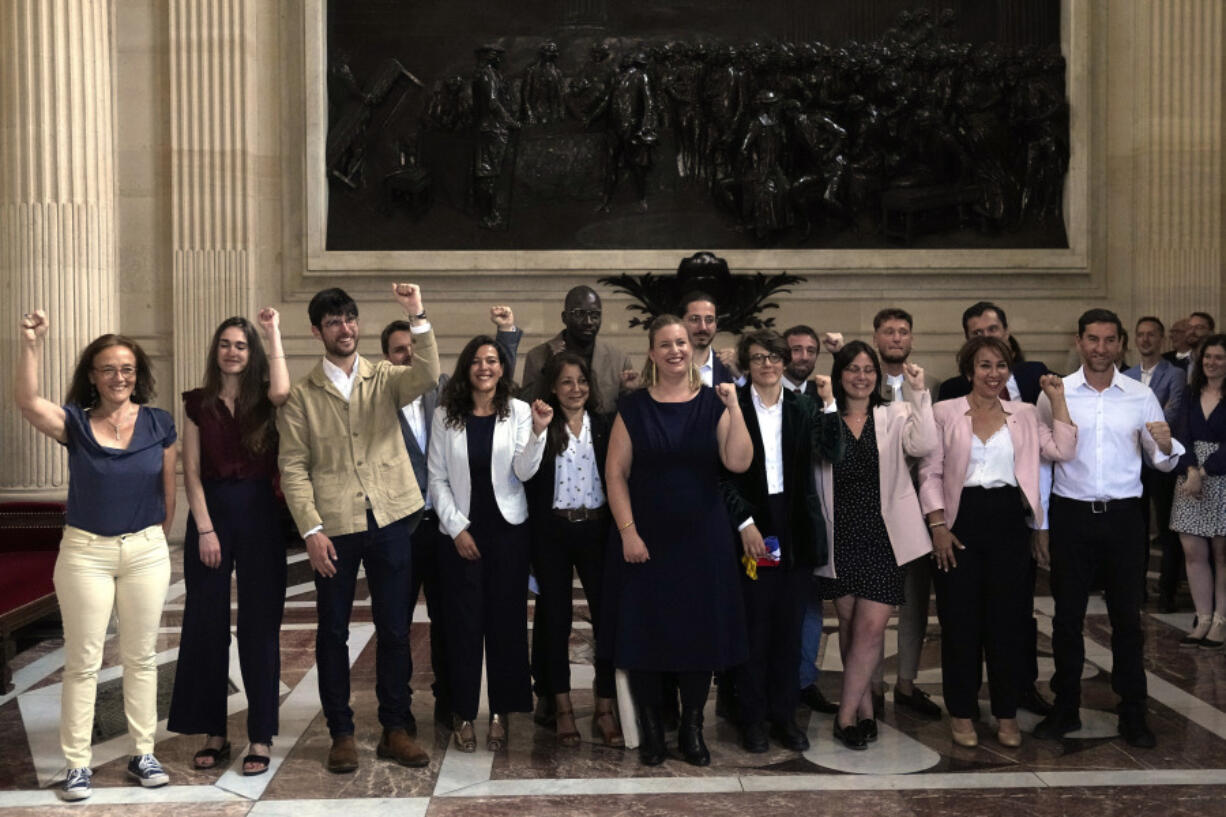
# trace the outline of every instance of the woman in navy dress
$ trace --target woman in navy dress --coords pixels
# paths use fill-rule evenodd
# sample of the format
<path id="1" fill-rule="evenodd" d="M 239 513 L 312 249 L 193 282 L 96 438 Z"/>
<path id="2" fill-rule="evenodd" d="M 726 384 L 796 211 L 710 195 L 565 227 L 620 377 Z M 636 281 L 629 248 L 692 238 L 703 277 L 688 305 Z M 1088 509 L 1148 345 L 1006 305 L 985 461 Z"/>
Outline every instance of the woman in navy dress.
<path id="1" fill-rule="evenodd" d="M 286 402 L 291 387 L 275 309 L 264 308 L 258 318 L 269 345 L 267 354 L 254 326 L 243 317 L 230 317 L 217 328 L 210 344 L 203 387 L 183 393 L 185 416 L 183 446 L 184 483 L 190 511 L 184 542 L 184 577 L 186 593 L 179 657 L 168 722 L 171 732 L 207 735 L 205 746 L 193 756 L 196 769 L 211 769 L 225 764 L 231 754 L 227 734 L 231 573 L 237 573 L 238 606 L 237 617 L 238 658 L 248 701 L 247 729 L 250 748 L 242 763 L 245 776 L 268 771 L 272 738 L 277 733 L 280 690 L 280 631 L 285 599 L 287 564 L 276 489 L 278 439 L 274 424 L 275 408 Z"/>
<path id="2" fill-rule="evenodd" d="M 628 670 L 642 730 L 640 757 L 645 766 L 661 764 L 666 754 L 660 710 L 663 673 L 676 673 L 683 703 L 678 747 L 688 763 L 707 766 L 710 758 L 700 730 L 712 672 L 741 664 L 747 655 L 744 619 L 733 538 L 719 489 L 720 465 L 740 474 L 750 466 L 754 450 L 732 383 L 713 389 L 701 385 L 685 326 L 674 315 L 656 317 L 650 326 L 648 361 L 643 377 L 648 387 L 622 397 L 611 434 L 606 471 L 606 488 L 623 559 L 610 573 L 612 626 L 610 636 L 614 666 Z"/>

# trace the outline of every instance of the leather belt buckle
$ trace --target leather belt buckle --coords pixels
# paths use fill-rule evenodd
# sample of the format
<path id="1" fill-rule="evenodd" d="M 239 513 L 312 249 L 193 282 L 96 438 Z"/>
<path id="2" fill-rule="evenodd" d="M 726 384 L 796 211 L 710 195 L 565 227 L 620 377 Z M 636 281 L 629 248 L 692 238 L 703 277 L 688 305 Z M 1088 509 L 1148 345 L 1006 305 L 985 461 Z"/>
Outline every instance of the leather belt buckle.
<path id="1" fill-rule="evenodd" d="M 1100 514 L 1108 512 L 1109 500 L 1092 500 L 1090 503 L 1092 514 Z"/>

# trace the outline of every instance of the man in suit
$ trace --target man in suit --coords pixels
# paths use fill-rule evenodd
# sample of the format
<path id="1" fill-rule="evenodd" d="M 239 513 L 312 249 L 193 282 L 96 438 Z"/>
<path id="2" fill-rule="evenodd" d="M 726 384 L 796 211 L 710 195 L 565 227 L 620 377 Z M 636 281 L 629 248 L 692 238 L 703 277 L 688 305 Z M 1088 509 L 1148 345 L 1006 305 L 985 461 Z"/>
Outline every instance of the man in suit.
<path id="1" fill-rule="evenodd" d="M 782 382 L 783 388 L 816 399 L 817 391 L 816 384 L 812 377 L 820 351 L 821 345 L 819 337 L 813 328 L 803 324 L 791 327 L 782 334 L 789 350 L 790 358 L 784 371 Z"/>
<path id="2" fill-rule="evenodd" d="M 434 628 L 433 623 L 441 606 L 441 597 L 437 594 L 438 582 L 437 550 L 441 543 L 452 545 L 450 538 L 439 531 L 438 518 L 428 493 L 424 490 L 425 504 L 421 519 L 411 535 L 411 577 L 409 589 L 410 611 L 415 606 L 419 593 L 424 590 L 430 624 L 431 664 L 435 678 L 432 688 L 434 696 L 434 721 L 449 728 L 452 711 L 448 695 L 445 627 Z M 428 486 L 427 456 L 431 421 L 441 390 L 450 377 L 442 372 L 433 388 L 400 409 L 400 426 L 418 486 Z M 409 321 L 397 320 L 388 324 L 381 333 L 381 346 L 384 359 L 397 366 L 413 366 L 414 337 Z M 522 331 L 515 326 L 513 312 L 509 306 L 499 305 L 490 308 L 490 318 L 497 328 L 496 338 L 508 352 L 512 370 Z M 408 696 L 411 702 L 412 655 L 410 650 L 408 673 Z M 406 719 L 411 733 L 416 731 L 415 717 L 409 711 Z"/>
<path id="3" fill-rule="evenodd" d="M 1158 586 L 1160 605 L 1164 612 L 1175 612 L 1175 593 L 1183 568 L 1182 548 L 1178 536 L 1169 529 L 1175 482 L 1174 475 L 1153 468 L 1145 464 L 1142 471 L 1143 496 L 1142 505 L 1148 531 L 1151 506 L 1155 518 L 1158 535 L 1157 540 L 1161 550 L 1161 568 Z M 1141 362 L 1125 371 L 1125 375 L 1150 387 L 1156 396 L 1168 423 L 1173 423 L 1185 398 L 1186 376 L 1184 371 L 1163 357 L 1161 353 L 1164 337 L 1164 325 L 1158 317 L 1146 316 L 1138 320 L 1135 329 L 1135 343 Z"/>
<path id="4" fill-rule="evenodd" d="M 1186 372 L 1189 364 L 1192 347 L 1189 343 L 1188 335 L 1189 331 L 1189 322 L 1187 318 L 1180 318 L 1173 323 L 1168 331 L 1172 349 L 1162 355 L 1164 359 Z"/>
<path id="5" fill-rule="evenodd" d="M 600 413 L 613 413 L 617 407 L 617 400 L 621 392 L 636 385 L 638 376 L 629 358 L 612 346 L 598 339 L 602 321 L 602 306 L 600 296 L 590 287 L 582 285 L 572 288 L 566 295 L 562 312 L 563 330 L 552 338 L 531 349 L 526 355 L 520 394 L 529 403 L 538 396 L 539 381 L 546 362 L 564 349 L 586 358 L 601 396 Z"/>
<path id="6" fill-rule="evenodd" d="M 1035 404 L 1041 392 L 1039 380 L 1043 374 L 1049 373 L 1047 367 L 1039 361 L 1025 361 L 1020 346 L 1010 333 L 1005 312 L 998 306 L 988 301 L 980 301 L 963 312 L 962 323 L 966 340 L 979 335 L 998 336 L 1008 343 L 1013 351 L 1015 363 L 1009 380 L 1002 391 L 1001 399 L 1020 400 Z M 970 380 L 960 375 L 956 375 L 940 384 L 937 401 L 964 396 L 970 393 Z"/>
<path id="7" fill-rule="evenodd" d="M 707 293 L 696 291 L 685 294 L 679 305 L 679 314 L 686 326 L 693 351 L 693 362 L 698 368 L 704 384 L 712 387 L 721 383 L 736 381 L 738 375 L 722 362 L 711 345 L 718 331 L 717 307 L 714 298 Z"/>

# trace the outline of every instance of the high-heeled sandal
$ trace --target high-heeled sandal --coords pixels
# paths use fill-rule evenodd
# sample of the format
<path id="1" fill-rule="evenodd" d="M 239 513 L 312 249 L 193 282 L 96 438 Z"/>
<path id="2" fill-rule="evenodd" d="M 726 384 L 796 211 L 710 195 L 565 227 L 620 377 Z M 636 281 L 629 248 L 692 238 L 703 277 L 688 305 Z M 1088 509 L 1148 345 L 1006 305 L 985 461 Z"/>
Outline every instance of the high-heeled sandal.
<path id="1" fill-rule="evenodd" d="M 508 732 L 506 716 L 501 714 L 491 714 L 489 724 L 489 728 L 487 734 L 487 750 L 491 752 L 500 752 L 505 748 L 508 738 Z"/>
<path id="2" fill-rule="evenodd" d="M 564 707 L 560 702 L 555 709 L 556 717 L 555 721 L 556 737 L 559 744 L 568 748 L 573 748 L 579 746 L 581 741 L 581 736 L 576 726 L 573 708 L 568 699 Z"/>
<path id="3" fill-rule="evenodd" d="M 457 715 L 453 715 L 453 720 L 452 725 L 454 742 L 456 746 L 460 751 L 468 753 L 475 752 L 476 747 L 475 728 L 472 721 L 463 719 Z"/>
<path id="4" fill-rule="evenodd" d="M 617 748 L 625 748 L 625 743 L 624 737 L 615 713 L 613 699 L 602 699 L 598 698 L 592 720 L 592 736 L 601 739 L 606 746 Z"/>

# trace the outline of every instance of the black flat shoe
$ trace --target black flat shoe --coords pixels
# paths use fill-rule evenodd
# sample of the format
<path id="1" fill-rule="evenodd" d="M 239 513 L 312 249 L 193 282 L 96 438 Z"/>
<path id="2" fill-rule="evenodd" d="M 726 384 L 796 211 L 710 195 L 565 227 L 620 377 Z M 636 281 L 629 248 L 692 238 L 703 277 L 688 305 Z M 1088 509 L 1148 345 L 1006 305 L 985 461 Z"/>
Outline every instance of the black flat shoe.
<path id="1" fill-rule="evenodd" d="M 1035 726 L 1032 732 L 1034 737 L 1041 739 L 1059 740 L 1069 733 L 1081 729 L 1082 725 L 1077 712 L 1068 712 L 1054 708 L 1052 712 Z"/>
<path id="2" fill-rule="evenodd" d="M 208 770 L 217 768 L 230 760 L 231 754 L 231 743 L 227 740 L 220 749 L 209 748 L 205 748 L 197 752 L 193 757 L 193 765 L 196 770 Z M 202 759 L 208 759 L 212 761 L 209 765 L 205 765 L 200 764 Z"/>
<path id="3" fill-rule="evenodd" d="M 843 743 L 846 748 L 854 750 L 866 750 L 868 746 L 867 742 L 857 723 L 846 727 L 841 727 L 838 723 L 836 718 L 833 731 L 835 739 Z"/>
<path id="4" fill-rule="evenodd" d="M 875 719 L 861 719 L 857 725 L 866 742 L 873 742 L 877 740 L 878 736 L 878 727 Z"/>
<path id="5" fill-rule="evenodd" d="M 802 703 L 814 711 L 825 714 L 837 714 L 838 710 L 838 705 L 829 701 L 815 684 L 811 684 L 800 691 L 800 699 Z"/>
<path id="6" fill-rule="evenodd" d="M 930 719 L 937 720 L 941 718 L 941 710 L 931 699 L 929 695 L 917 687 L 913 687 L 909 694 L 900 692 L 896 686 L 893 695 L 895 707 L 903 706 L 915 713 Z"/>
<path id="7" fill-rule="evenodd" d="M 758 754 L 768 752 L 769 744 L 766 727 L 760 721 L 743 727 L 741 743 L 743 748 L 750 753 Z"/>
<path id="8" fill-rule="evenodd" d="M 1029 711 L 1035 714 L 1045 717 L 1052 713 L 1052 704 L 1045 700 L 1033 684 L 1021 692 L 1018 702 L 1018 707 Z"/>
<path id="9" fill-rule="evenodd" d="M 810 743 L 804 732 L 793 722 L 788 721 L 779 723 L 771 723 L 770 734 L 780 745 L 789 750 L 797 752 L 806 752 L 810 747 Z"/>

